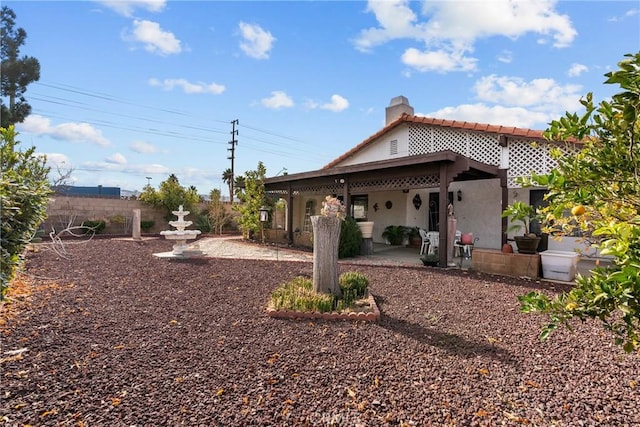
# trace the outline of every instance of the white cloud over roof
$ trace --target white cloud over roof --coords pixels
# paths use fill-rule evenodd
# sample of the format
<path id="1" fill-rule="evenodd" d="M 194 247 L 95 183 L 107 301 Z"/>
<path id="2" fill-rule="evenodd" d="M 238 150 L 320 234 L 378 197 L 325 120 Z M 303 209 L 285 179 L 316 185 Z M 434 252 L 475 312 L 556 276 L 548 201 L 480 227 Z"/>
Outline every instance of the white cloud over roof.
<path id="1" fill-rule="evenodd" d="M 420 18 L 411 7 L 418 3 L 405 0 L 379 1 L 370 0 L 366 10 L 374 14 L 379 26 L 362 30 L 354 43 L 357 49 L 364 52 L 372 50 L 376 46 L 398 39 L 410 39 L 425 45 L 407 48 L 402 56 L 403 63 L 419 71 L 475 71 L 477 59 L 470 56 L 474 49 L 474 44 L 477 40 L 492 37 L 503 37 L 515 39 L 529 33 L 538 34 L 545 43 L 549 39 L 556 48 L 570 46 L 577 34 L 568 16 L 560 14 L 555 10 L 556 0 L 501 0 L 483 1 L 477 0 L 463 1 L 421 2 Z"/>

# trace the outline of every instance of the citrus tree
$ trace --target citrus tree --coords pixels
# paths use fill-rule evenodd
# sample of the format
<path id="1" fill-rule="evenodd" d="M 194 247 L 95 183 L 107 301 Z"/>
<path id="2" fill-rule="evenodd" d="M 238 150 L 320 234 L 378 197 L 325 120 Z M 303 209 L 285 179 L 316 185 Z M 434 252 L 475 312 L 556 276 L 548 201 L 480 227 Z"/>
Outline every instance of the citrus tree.
<path id="1" fill-rule="evenodd" d="M 639 348 L 640 328 L 640 63 L 640 53 L 626 55 L 617 70 L 605 74 L 607 84 L 619 85 L 622 91 L 613 96 L 611 100 L 594 105 L 592 92 L 580 101 L 585 109 L 584 114 L 568 113 L 558 120 L 551 122 L 545 134 L 546 139 L 557 141 L 577 140 L 582 143 L 582 149 L 574 155 L 562 156 L 559 149 L 554 152 L 559 164 L 549 174 L 535 175 L 523 183 L 547 187 L 549 205 L 546 209 L 547 219 L 552 226 L 548 230 L 556 235 L 579 231 L 606 255 L 614 257 L 610 266 L 596 268 L 589 277 L 578 276 L 575 288 L 552 299 L 541 293 L 533 292 L 519 298 L 523 312 L 541 312 L 549 315 L 550 323 L 542 329 L 541 338 L 545 338 L 560 325 L 570 326 L 569 321 L 574 318 L 585 320 L 589 318 L 599 319 L 616 337 L 616 343 L 622 345 L 627 353 Z"/>
<path id="2" fill-rule="evenodd" d="M 163 208 L 166 212 L 165 217 L 167 221 L 176 219 L 172 212 L 177 210 L 181 204 L 185 211 L 194 212 L 200 199 L 196 188 L 192 186 L 186 188 L 180 184 L 178 178 L 172 173 L 165 181 L 161 182 L 159 189 L 157 191 L 149 185 L 145 186 L 139 198 L 143 202 L 150 205 Z"/>

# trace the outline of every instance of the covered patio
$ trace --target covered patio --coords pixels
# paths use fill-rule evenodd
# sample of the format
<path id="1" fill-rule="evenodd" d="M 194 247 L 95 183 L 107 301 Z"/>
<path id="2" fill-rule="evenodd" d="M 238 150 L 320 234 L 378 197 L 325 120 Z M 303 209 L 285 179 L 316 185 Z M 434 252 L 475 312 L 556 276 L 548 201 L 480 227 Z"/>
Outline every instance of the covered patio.
<path id="1" fill-rule="evenodd" d="M 265 179 L 265 189 L 267 193 L 284 199 L 287 203 L 286 226 L 287 240 L 293 241 L 294 198 L 304 195 L 330 195 L 341 196 L 348 212 L 351 212 L 351 196 L 355 194 L 365 194 L 382 191 L 399 190 L 406 192 L 413 189 L 438 188 L 439 218 L 447 218 L 449 185 L 453 182 L 492 179 L 499 178 L 502 191 L 501 204 L 503 210 L 507 206 L 508 200 L 506 170 L 477 161 L 447 149 L 436 153 L 415 155 L 386 160 L 376 161 L 336 167 L 330 167 L 314 171 L 273 177 Z M 439 228 L 439 247 L 440 265 L 447 265 L 447 254 L 450 249 L 447 228 L 441 221 Z M 501 233 L 506 242 L 506 219 L 501 224 Z"/>

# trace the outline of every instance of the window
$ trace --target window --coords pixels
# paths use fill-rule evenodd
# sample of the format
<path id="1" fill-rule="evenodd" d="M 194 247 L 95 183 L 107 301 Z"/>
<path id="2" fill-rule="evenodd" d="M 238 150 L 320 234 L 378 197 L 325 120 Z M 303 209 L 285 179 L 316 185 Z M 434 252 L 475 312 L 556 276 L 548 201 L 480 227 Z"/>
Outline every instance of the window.
<path id="1" fill-rule="evenodd" d="M 304 220 L 303 231 L 312 231 L 311 216 L 315 216 L 315 201 L 313 200 L 308 200 L 305 205 L 305 215 Z"/>

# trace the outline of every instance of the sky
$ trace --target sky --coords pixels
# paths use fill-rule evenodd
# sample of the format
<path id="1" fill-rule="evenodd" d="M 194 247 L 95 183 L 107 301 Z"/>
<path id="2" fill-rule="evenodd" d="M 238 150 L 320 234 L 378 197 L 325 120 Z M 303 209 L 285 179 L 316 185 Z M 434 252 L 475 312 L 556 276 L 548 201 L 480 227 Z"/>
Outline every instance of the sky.
<path id="1" fill-rule="evenodd" d="M 10 1 L 2 2 L 16 13 L 16 25 L 28 33 L 20 54 L 36 57 L 41 65 L 40 80 L 29 85 L 25 95 L 33 113 L 18 127 L 20 144 L 46 154 L 54 179 L 71 170 L 70 184 L 81 186 L 111 186 L 137 192 L 149 184 L 156 188 L 173 173 L 183 186 L 195 186 L 202 195 L 219 188 L 226 194 L 222 173 L 231 166 L 230 151 L 234 137 L 234 169 L 236 176 L 264 164 L 268 176 L 317 170 L 384 127 L 385 109 L 393 97 L 406 96 L 417 115 L 542 130 L 566 112 L 580 112 L 579 99 L 591 91 L 597 103 L 620 91 L 618 86 L 604 84 L 604 73 L 615 70 L 625 54 L 640 52 L 640 4 L 636 1 L 556 1 L 548 0 L 414 1 L 393 0 L 375 1 Z"/>

